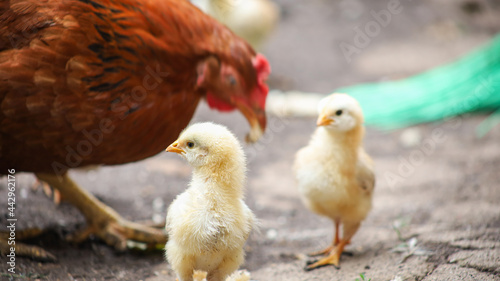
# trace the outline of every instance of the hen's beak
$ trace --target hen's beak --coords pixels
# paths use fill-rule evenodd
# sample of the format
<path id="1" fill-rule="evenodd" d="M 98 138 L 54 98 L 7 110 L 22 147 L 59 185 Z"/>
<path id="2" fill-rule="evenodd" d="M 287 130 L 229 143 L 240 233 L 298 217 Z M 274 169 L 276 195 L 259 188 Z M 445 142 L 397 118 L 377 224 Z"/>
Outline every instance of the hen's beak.
<path id="1" fill-rule="evenodd" d="M 327 115 L 320 115 L 318 119 L 317 120 L 317 126 L 324 126 L 332 124 L 335 121 L 332 119 Z"/>
<path id="2" fill-rule="evenodd" d="M 249 122 L 251 129 L 249 133 L 247 134 L 246 139 L 247 142 L 252 143 L 257 142 L 264 133 L 266 126 L 267 119 L 266 118 L 265 110 L 257 106 L 251 106 L 247 103 L 243 101 L 236 101 L 236 106 Z"/>
<path id="3" fill-rule="evenodd" d="M 265 83 L 271 71 L 271 69 L 268 60 L 261 54 L 257 54 L 252 59 L 252 63 L 257 75 L 257 83 L 254 89 L 251 90 L 250 95 L 247 100 L 238 99 L 234 100 L 234 103 L 250 123 L 251 129 L 249 133 L 246 137 L 246 141 L 252 143 L 257 141 L 263 135 L 266 128 L 266 119 L 265 108 L 266 100 L 269 89 L 266 83 Z"/>
<path id="4" fill-rule="evenodd" d="M 171 144 L 171 145 L 167 147 L 166 151 L 168 152 L 172 152 L 176 153 L 181 154 L 185 152 L 184 150 L 178 147 L 178 143 L 176 140 L 175 142 Z"/>

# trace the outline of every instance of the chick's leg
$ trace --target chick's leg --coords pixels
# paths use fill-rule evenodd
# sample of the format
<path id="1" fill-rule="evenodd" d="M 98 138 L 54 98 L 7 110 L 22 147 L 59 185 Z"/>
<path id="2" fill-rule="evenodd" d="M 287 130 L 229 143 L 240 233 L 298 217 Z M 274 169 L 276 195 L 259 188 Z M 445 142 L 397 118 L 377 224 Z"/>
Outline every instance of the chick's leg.
<path id="1" fill-rule="evenodd" d="M 146 243 L 150 245 L 163 244 L 167 242 L 167 236 L 164 231 L 128 221 L 123 218 L 114 210 L 101 202 L 87 191 L 82 189 L 65 174 L 61 176 L 39 173 L 35 175 L 41 180 L 45 182 L 60 192 L 65 201 L 73 205 L 82 212 L 87 221 L 88 228 L 73 237 L 74 242 L 80 242 L 86 239 L 90 234 L 94 234 L 102 239 L 109 245 L 121 250 L 125 250 L 127 240 L 131 240 Z"/>
<path id="2" fill-rule="evenodd" d="M 356 232 L 360 226 L 360 222 L 344 222 L 343 237 L 339 241 L 339 242 L 329 254 L 328 256 L 324 257 L 313 263 L 306 266 L 305 270 L 307 271 L 312 270 L 319 267 L 327 265 L 333 265 L 337 267 L 339 266 L 340 257 L 344 249 L 345 245 L 349 244 L 352 237 Z"/>
<path id="3" fill-rule="evenodd" d="M 335 235 L 331 245 L 330 245 L 324 249 L 316 252 L 309 253 L 308 255 L 311 256 L 327 255 L 328 254 L 332 251 L 339 242 L 340 241 L 339 237 L 340 221 L 338 220 L 334 220 L 334 231 Z"/>
<path id="4" fill-rule="evenodd" d="M 236 271 L 244 259 L 244 255 L 242 249 L 237 249 L 239 250 L 234 251 L 226 256 L 215 270 L 208 272 L 207 277 L 207 281 L 223 281 L 234 272 Z"/>
<path id="5" fill-rule="evenodd" d="M 198 277 L 195 273 L 194 269 L 193 268 L 194 264 L 194 260 L 189 258 L 184 258 L 181 262 L 181 263 L 176 265 L 176 266 L 172 265 L 177 275 L 177 281 L 196 281 L 200 279 L 195 279 L 195 275 Z"/>
<path id="6" fill-rule="evenodd" d="M 178 274 L 177 275 L 176 281 L 198 281 L 193 278 L 193 272 L 191 269 L 191 273 L 187 272 L 183 272 Z"/>

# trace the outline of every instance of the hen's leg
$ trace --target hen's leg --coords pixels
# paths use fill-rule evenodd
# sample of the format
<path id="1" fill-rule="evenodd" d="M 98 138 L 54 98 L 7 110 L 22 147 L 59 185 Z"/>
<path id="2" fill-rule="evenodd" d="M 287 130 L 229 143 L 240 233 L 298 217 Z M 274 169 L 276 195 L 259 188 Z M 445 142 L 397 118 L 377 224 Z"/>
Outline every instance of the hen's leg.
<path id="1" fill-rule="evenodd" d="M 339 236 L 340 221 L 338 220 L 334 220 L 334 231 L 335 235 L 331 245 L 324 249 L 316 252 L 309 253 L 308 255 L 311 256 L 326 255 L 330 253 L 340 241 Z"/>
<path id="2" fill-rule="evenodd" d="M 82 212 L 87 221 L 88 227 L 83 231 L 75 235 L 72 240 L 76 242 L 80 242 L 86 239 L 90 234 L 94 234 L 103 240 L 109 245 L 121 250 L 125 249 L 127 245 L 127 240 L 131 240 L 146 243 L 150 245 L 165 244 L 167 240 L 166 232 L 136 223 L 128 221 L 123 218 L 115 211 L 101 202 L 87 191 L 82 189 L 65 174 L 61 176 L 39 173 L 35 175 L 42 181 L 45 181 L 54 188 L 58 189 L 65 201 L 73 205 Z"/>
<path id="3" fill-rule="evenodd" d="M 322 266 L 329 265 L 333 265 L 337 267 L 339 266 L 339 260 L 342 253 L 344 249 L 345 245 L 349 244 L 351 238 L 356 232 L 360 226 L 360 222 L 353 223 L 351 222 L 344 222 L 343 237 L 330 253 L 328 256 L 324 257 L 313 263 L 306 266 L 305 270 L 311 270 Z"/>

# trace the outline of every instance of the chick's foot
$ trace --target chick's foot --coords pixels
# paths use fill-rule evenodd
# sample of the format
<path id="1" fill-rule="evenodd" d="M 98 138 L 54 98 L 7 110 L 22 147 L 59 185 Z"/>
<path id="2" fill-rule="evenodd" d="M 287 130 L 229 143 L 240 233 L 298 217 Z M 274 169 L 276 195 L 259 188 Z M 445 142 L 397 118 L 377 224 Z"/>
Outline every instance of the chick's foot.
<path id="1" fill-rule="evenodd" d="M 77 243 L 83 241 L 92 234 L 98 237 L 104 241 L 109 245 L 119 250 L 126 250 L 128 240 L 145 243 L 152 248 L 159 244 L 165 244 L 167 240 L 167 235 L 165 231 L 146 226 L 126 220 L 119 215 L 116 211 L 104 204 L 87 191 L 82 189 L 65 174 L 61 176 L 50 174 L 44 174 L 38 173 L 37 177 L 59 191 L 65 200 L 80 210 L 86 219 L 88 224 L 87 228 L 70 236 L 69 239 Z"/>
<path id="2" fill-rule="evenodd" d="M 331 245 L 322 250 L 309 253 L 307 255 L 311 257 L 323 255 L 329 255 L 331 251 L 335 249 L 335 246 L 333 245 Z"/>
<path id="3" fill-rule="evenodd" d="M 334 248 L 329 254 L 329 255 L 309 264 L 309 262 L 304 269 L 304 270 L 308 271 L 324 266 L 329 265 L 333 265 L 337 268 L 339 268 L 339 263 L 340 257 L 343 251 L 345 246 L 348 242 L 347 240 L 341 240 L 338 245 L 334 247 Z"/>

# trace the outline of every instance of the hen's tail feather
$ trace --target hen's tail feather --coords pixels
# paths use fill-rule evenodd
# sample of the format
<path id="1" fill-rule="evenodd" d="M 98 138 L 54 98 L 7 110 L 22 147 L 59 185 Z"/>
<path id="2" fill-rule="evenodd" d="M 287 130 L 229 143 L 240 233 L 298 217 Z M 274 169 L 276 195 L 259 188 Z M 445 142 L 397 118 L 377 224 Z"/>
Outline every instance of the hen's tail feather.
<path id="1" fill-rule="evenodd" d="M 338 92 L 345 92 L 355 97 L 363 107 L 366 123 L 384 129 L 394 129 L 426 122 L 430 122 L 449 118 L 469 112 L 480 111 L 493 111 L 500 108 L 500 36 L 496 36 L 491 43 L 455 62 L 417 75 L 403 80 L 356 85 L 336 90 Z"/>

